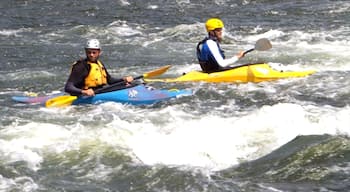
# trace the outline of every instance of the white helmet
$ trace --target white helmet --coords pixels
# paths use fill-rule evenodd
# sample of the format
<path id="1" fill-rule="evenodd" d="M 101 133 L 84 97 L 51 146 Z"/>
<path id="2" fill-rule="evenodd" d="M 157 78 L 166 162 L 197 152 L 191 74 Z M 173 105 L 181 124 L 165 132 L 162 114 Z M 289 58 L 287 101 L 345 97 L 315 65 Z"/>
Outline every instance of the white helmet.
<path id="1" fill-rule="evenodd" d="M 96 39 L 92 39 L 88 40 L 86 44 L 85 49 L 101 49 L 100 44 L 100 42 Z"/>

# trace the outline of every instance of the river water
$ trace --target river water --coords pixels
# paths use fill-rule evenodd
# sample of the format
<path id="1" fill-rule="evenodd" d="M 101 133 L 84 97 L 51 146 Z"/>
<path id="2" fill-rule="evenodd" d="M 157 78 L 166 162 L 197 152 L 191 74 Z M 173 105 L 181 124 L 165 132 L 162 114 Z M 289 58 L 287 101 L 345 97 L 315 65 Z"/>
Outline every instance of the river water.
<path id="1" fill-rule="evenodd" d="M 350 53 L 350 2 L 325 0 L 311 1 L 302 0 L 282 1 L 269 0 L 253 1 L 217 0 L 213 1 L 183 0 L 166 1 L 96 0 L 73 1 L 65 0 L 1 0 L 0 5 L 0 49 L 2 59 L 0 73 L 0 191 L 114 192 L 137 191 L 192 191 L 350 191 L 350 185 L 350 119 L 350 63 L 348 57 Z M 194 95 L 148 106 L 133 106 L 114 103 L 49 109 L 41 106 L 20 104 L 12 101 L 11 96 L 28 93 L 49 94 L 62 90 L 69 73 L 71 63 L 84 56 L 83 47 L 87 38 L 97 38 L 102 42 L 103 52 L 101 58 L 114 76 L 137 75 L 169 64 L 173 65 L 164 76 L 173 77 L 192 70 L 199 70 L 195 54 L 195 46 L 206 34 L 204 27 L 205 19 L 218 15 L 225 23 L 225 39 L 223 44 L 227 57 L 251 48 L 259 38 L 268 38 L 274 47 L 268 51 L 255 51 L 248 54 L 238 63 L 267 62 L 273 67 L 285 70 L 316 70 L 316 74 L 303 78 L 287 79 L 271 82 L 236 84 L 215 84 L 197 83 L 175 84 L 153 83 L 148 85 L 158 88 L 192 88 Z"/>

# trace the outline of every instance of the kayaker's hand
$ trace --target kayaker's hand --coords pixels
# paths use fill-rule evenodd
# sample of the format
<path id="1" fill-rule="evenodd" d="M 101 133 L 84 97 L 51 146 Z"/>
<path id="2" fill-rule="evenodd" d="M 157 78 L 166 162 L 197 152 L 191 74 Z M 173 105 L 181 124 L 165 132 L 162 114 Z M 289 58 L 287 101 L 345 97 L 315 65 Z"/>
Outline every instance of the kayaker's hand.
<path id="1" fill-rule="evenodd" d="M 238 59 L 242 58 L 243 56 L 244 58 L 244 51 L 240 51 L 237 55 Z"/>
<path id="2" fill-rule="evenodd" d="M 90 88 L 91 89 L 83 90 L 82 89 L 82 94 L 86 96 L 95 96 L 95 94 L 94 90 Z"/>
<path id="3" fill-rule="evenodd" d="M 126 83 L 130 83 L 134 80 L 132 76 L 128 76 L 123 78 Z"/>

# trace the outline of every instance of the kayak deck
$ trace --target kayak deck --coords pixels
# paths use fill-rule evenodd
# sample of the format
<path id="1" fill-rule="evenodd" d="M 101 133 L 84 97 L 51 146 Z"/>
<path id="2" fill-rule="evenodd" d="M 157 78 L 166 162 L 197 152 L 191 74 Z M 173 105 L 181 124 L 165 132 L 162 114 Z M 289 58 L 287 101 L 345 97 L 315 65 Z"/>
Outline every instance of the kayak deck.
<path id="1" fill-rule="evenodd" d="M 264 63 L 260 64 L 247 64 L 235 67 L 235 68 L 224 71 L 211 73 L 206 73 L 198 71 L 192 71 L 185 74 L 179 77 L 175 78 L 153 79 L 145 79 L 146 82 L 197 82 L 197 81 L 218 83 L 220 82 L 224 82 L 243 83 L 252 82 L 256 83 L 265 81 L 269 81 L 286 78 L 304 77 L 312 74 L 316 71 L 312 70 L 302 71 L 279 71 L 272 68 L 267 64 Z"/>

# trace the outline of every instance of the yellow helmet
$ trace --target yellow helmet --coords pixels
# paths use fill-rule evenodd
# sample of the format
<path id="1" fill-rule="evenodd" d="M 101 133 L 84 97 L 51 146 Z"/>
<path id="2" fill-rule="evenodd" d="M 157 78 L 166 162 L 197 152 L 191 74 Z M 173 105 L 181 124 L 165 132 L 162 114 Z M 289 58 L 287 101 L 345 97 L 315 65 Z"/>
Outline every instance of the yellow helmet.
<path id="1" fill-rule="evenodd" d="M 222 28 L 224 27 L 224 23 L 222 22 L 223 21 L 217 18 L 211 18 L 207 20 L 205 24 L 207 32 L 214 30 L 218 28 Z"/>

